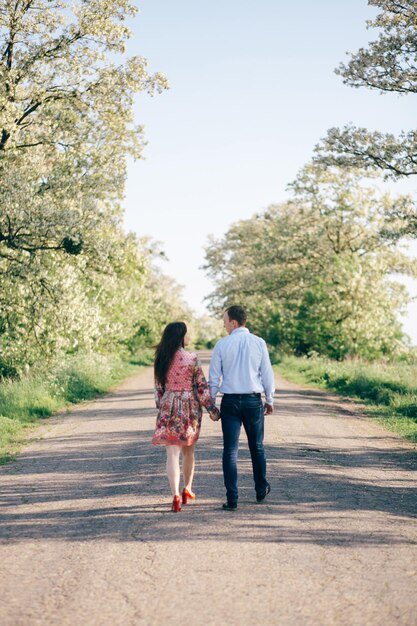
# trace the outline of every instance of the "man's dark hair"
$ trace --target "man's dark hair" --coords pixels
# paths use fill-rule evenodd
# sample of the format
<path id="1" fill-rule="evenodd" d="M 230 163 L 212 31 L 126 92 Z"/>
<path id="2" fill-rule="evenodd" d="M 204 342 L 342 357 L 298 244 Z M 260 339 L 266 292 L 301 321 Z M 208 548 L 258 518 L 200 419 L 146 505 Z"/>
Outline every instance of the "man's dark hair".
<path id="1" fill-rule="evenodd" d="M 239 326 L 241 326 L 245 325 L 247 318 L 246 312 L 242 306 L 236 305 L 232 305 L 234 306 L 231 306 L 226 309 L 226 313 L 228 314 L 229 320 L 234 320 L 238 322 Z"/>

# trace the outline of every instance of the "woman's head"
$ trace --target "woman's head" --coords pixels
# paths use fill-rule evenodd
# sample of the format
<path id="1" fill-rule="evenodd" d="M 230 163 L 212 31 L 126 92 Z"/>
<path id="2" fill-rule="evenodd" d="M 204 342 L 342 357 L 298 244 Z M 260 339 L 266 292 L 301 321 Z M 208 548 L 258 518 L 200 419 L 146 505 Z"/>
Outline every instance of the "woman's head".
<path id="1" fill-rule="evenodd" d="M 157 381 L 164 385 L 165 383 L 169 367 L 176 351 L 187 344 L 187 325 L 183 322 L 172 322 L 167 325 L 163 332 L 161 340 L 156 348 L 154 368 L 155 377 Z"/>

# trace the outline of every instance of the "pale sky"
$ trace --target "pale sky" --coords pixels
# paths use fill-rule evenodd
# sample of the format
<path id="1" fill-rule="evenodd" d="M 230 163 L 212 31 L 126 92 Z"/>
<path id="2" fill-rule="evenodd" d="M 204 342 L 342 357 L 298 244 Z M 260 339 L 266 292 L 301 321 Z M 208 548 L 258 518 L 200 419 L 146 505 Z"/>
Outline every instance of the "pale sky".
<path id="1" fill-rule="evenodd" d="M 280 0 L 259 0 L 255 3 L 244 0 L 143 0 L 138 2 L 140 13 L 133 22 L 134 34 L 127 51 L 148 58 L 150 71 L 160 71 L 167 75 L 172 89 L 156 97 L 139 96 L 135 108 L 136 122 L 144 125 L 147 142 L 143 160 L 130 164 L 125 204 L 127 229 L 160 241 L 169 259 L 163 266 L 165 272 L 185 286 L 184 297 L 197 312 L 204 312 L 203 298 L 211 292 L 212 286 L 201 269 L 208 234 L 223 235 L 234 221 L 247 218 L 289 197 L 286 187 L 313 155 L 313 148 L 330 127 L 352 122 L 359 126 L 396 133 L 416 126 L 416 104 L 414 96 L 382 95 L 364 88 L 351 89 L 334 72 L 334 68 L 346 58 L 345 51 L 354 51 L 376 37 L 376 31 L 366 29 L 365 21 L 377 13 L 365 0 L 302 0 L 291 2 Z M 404 328 L 417 344 L 417 303 L 410 307 Z M 417 192 L 417 179 L 391 185 L 395 192 Z M 412 294 L 417 297 L 416 281 L 408 281 Z"/>

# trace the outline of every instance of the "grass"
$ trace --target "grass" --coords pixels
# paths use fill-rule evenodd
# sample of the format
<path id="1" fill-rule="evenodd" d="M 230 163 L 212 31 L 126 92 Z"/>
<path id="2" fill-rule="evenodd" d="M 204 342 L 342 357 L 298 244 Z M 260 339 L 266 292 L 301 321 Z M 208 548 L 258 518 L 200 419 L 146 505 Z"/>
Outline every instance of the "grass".
<path id="1" fill-rule="evenodd" d="M 128 362 L 115 355 L 84 354 L 66 358 L 53 366 L 47 371 L 34 371 L 18 380 L 3 380 L 0 384 L 0 465 L 14 458 L 22 444 L 28 438 L 28 431 L 36 425 L 40 419 L 48 417 L 59 410 L 79 401 L 91 399 L 107 391 L 147 362 L 146 356 L 141 361 L 139 357 L 132 362 Z"/>
<path id="2" fill-rule="evenodd" d="M 312 384 L 321 388 L 334 391 L 340 394 L 360 401 L 367 406 L 367 414 L 375 418 L 392 431 L 397 432 L 412 443 L 417 443 L 417 363 L 408 363 L 404 362 L 390 363 L 377 362 L 371 363 L 357 360 L 338 362 L 318 357 L 309 359 L 290 356 L 283 356 L 278 359 L 277 369 L 283 376 L 295 382 Z"/>

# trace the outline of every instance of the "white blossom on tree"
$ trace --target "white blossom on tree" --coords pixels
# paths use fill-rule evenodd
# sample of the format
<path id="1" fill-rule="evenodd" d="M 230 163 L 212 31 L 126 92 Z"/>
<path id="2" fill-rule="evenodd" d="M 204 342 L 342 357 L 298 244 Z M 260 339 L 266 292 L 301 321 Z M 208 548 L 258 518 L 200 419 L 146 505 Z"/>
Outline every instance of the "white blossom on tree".
<path id="1" fill-rule="evenodd" d="M 130 34 L 124 20 L 135 13 L 137 8 L 128 0 L 91 0 L 74 2 L 69 0 L 0 0 L 0 258 L 2 262 L 0 272 L 9 271 L 15 263 L 22 264 L 37 250 L 62 250 L 71 254 L 78 254 L 87 243 L 94 244 L 97 225 L 106 221 L 110 226 L 120 212 L 118 205 L 123 195 L 127 153 L 140 158 L 143 143 L 142 129 L 133 124 L 132 102 L 135 92 L 162 90 L 168 85 L 163 75 L 147 73 L 147 61 L 141 56 L 118 62 Z"/>
<path id="2" fill-rule="evenodd" d="M 162 325 L 174 314 L 181 316 L 188 314 L 176 283 L 157 273 L 153 261 L 153 253 L 146 242 L 123 232 L 121 222 L 127 155 L 140 158 L 144 144 L 143 131 L 133 120 L 133 100 L 137 92 L 155 93 L 168 87 L 167 80 L 161 73 L 148 73 L 147 60 L 141 57 L 124 58 L 125 45 L 130 34 L 125 21 L 137 12 L 131 0 L 0 0 L 0 376 L 17 374 L 35 363 L 46 363 L 57 355 L 84 350 L 134 349 L 138 328 L 148 342 L 155 342 Z"/>
<path id="3" fill-rule="evenodd" d="M 336 71 L 343 79 L 345 84 L 356 88 L 365 87 L 385 93 L 393 92 L 407 96 L 417 93 L 417 3 L 413 0 L 369 0 L 368 4 L 382 9 L 376 19 L 368 22 L 368 27 L 380 29 L 379 36 L 365 48 L 361 48 L 354 54 L 350 55 L 350 61 L 346 64 L 341 64 Z M 377 131 L 372 132 L 353 125 L 347 125 L 343 129 L 331 128 L 324 139 L 316 147 L 316 161 L 328 165 L 336 165 L 346 167 L 360 167 L 364 169 L 381 169 L 386 178 L 408 177 L 417 174 L 417 130 L 404 131 L 397 137 Z"/>

